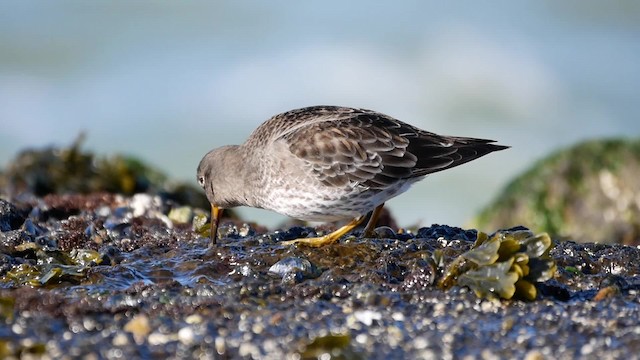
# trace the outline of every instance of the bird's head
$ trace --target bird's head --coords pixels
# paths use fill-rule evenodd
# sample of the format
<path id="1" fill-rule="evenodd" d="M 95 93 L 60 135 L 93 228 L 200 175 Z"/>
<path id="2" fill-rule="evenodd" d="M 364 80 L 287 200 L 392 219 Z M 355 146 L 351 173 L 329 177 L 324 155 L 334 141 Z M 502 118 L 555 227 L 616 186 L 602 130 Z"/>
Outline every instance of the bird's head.
<path id="1" fill-rule="evenodd" d="M 240 179 L 238 177 L 236 170 L 242 166 L 242 159 L 238 151 L 239 146 L 233 145 L 220 147 L 210 151 L 203 157 L 198 166 L 197 173 L 197 179 L 198 183 L 204 190 L 207 198 L 211 205 L 211 240 L 214 245 L 216 242 L 218 225 L 224 209 L 241 205 L 238 199 Z"/>

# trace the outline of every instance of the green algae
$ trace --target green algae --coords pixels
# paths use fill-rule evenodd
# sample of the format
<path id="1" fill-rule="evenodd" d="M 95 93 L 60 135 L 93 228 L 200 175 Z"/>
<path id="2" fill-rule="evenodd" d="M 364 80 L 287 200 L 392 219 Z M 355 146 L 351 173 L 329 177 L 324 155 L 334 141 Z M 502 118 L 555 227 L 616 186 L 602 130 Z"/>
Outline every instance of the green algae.
<path id="1" fill-rule="evenodd" d="M 27 259 L 35 259 L 36 261 L 26 262 L 16 265 L 0 277 L 0 286 L 5 287 L 12 287 L 26 285 L 37 287 L 49 285 L 79 284 L 84 281 L 90 268 L 103 262 L 103 256 L 98 251 L 83 249 L 75 249 L 70 252 L 66 252 L 58 249 L 52 249 L 33 243 L 29 242 L 15 246 L 16 254 Z"/>
<path id="2" fill-rule="evenodd" d="M 9 323 L 14 320 L 15 297 L 10 297 L 4 296 L 0 298 L 0 321 L 7 323 Z"/>
<path id="3" fill-rule="evenodd" d="M 41 342 L 35 343 L 29 343 L 25 344 L 3 339 L 0 339 L 0 358 L 5 359 L 18 359 L 41 358 L 46 354 L 46 344 Z"/>
<path id="4" fill-rule="evenodd" d="M 552 154 L 539 161 L 505 187 L 503 192 L 477 216 L 470 226 L 485 229 L 507 228 L 521 224 L 525 224 L 535 232 L 545 232 L 555 236 L 570 237 L 580 242 L 619 243 L 632 245 L 640 243 L 640 209 L 635 204 L 635 195 L 640 192 L 640 183 L 636 180 L 640 174 L 640 139 L 610 139 L 587 141 Z"/>
<path id="5" fill-rule="evenodd" d="M 84 194 L 102 192 L 117 193 L 127 195 L 144 192 L 161 194 L 179 204 L 208 209 L 209 204 L 201 190 L 194 185 L 172 181 L 161 171 L 138 158 L 132 156 L 117 154 L 110 156 L 99 156 L 82 148 L 85 138 L 85 134 L 80 134 L 74 142 L 66 147 L 51 147 L 40 149 L 27 149 L 20 152 L 0 174 L 0 189 L 10 194 L 31 193 L 37 195 L 77 193 Z"/>
<path id="6" fill-rule="evenodd" d="M 204 214 L 198 214 L 193 217 L 192 224 L 193 231 L 199 235 L 203 237 L 209 237 L 211 229 L 211 225 L 209 222 L 208 217 Z"/>
<path id="7" fill-rule="evenodd" d="M 329 334 L 314 338 L 309 344 L 304 345 L 303 349 L 299 354 L 302 359 L 318 359 L 327 357 L 333 359 L 362 359 L 362 356 L 354 352 L 351 348 L 351 337 L 347 334 Z"/>

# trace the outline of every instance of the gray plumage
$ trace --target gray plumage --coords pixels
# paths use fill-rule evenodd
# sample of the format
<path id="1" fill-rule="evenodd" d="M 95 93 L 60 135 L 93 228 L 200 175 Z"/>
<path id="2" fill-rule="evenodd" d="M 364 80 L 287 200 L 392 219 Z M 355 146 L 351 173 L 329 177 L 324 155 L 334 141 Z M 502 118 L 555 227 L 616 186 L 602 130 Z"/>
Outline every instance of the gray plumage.
<path id="1" fill-rule="evenodd" d="M 473 160 L 492 152 L 509 148 L 485 139 L 445 136 L 422 130 L 383 114 L 368 110 L 333 106 L 315 106 L 290 111 L 274 116 L 256 129 L 242 145 L 227 146 L 209 151 L 198 165 L 198 179 L 212 205 L 225 208 L 243 205 L 268 209 L 302 220 L 327 221 L 352 218 L 365 214 L 389 199 L 405 191 L 415 182 L 432 173 L 448 169 Z"/>

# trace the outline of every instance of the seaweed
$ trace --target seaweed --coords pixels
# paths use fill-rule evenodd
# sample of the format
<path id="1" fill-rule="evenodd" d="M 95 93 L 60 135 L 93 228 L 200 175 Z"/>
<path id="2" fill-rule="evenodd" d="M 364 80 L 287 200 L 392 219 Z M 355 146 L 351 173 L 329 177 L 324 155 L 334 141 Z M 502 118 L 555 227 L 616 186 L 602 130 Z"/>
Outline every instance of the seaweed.
<path id="1" fill-rule="evenodd" d="M 438 281 L 438 286 L 443 289 L 448 289 L 455 285 L 469 287 L 478 297 L 487 298 L 493 298 L 533 300 L 537 297 L 537 290 L 534 283 L 543 282 L 552 278 L 556 271 L 556 265 L 549 255 L 552 245 L 552 241 L 546 233 L 536 235 L 528 230 L 507 230 L 497 232 L 490 237 L 485 233 L 480 232 L 472 249 L 461 254 L 446 266 L 443 277 Z M 441 258 L 435 262 L 442 264 Z"/>
<path id="2" fill-rule="evenodd" d="M 22 258 L 31 260 L 35 258 L 35 261 L 25 261 L 9 270 L 4 276 L 0 277 L 0 286 L 6 287 L 26 285 L 37 287 L 70 284 L 80 284 L 86 277 L 88 270 L 92 267 L 104 262 L 103 256 L 98 251 L 83 249 L 75 249 L 70 252 L 65 252 L 58 249 L 40 245 L 32 242 L 28 242 L 16 246 L 16 251 L 19 252 Z"/>

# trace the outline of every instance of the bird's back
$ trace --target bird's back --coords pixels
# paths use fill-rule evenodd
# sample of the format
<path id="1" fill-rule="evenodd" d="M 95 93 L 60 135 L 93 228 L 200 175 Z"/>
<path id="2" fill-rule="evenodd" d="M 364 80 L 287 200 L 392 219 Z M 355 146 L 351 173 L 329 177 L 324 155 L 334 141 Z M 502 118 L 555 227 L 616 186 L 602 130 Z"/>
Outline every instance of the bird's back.
<path id="1" fill-rule="evenodd" d="M 403 180 L 422 177 L 428 174 L 454 167 L 476 159 L 491 152 L 508 148 L 507 146 L 497 145 L 491 140 L 462 137 L 443 136 L 423 130 L 383 114 L 369 110 L 331 106 L 315 106 L 290 111 L 274 116 L 256 129 L 244 145 L 254 148 L 260 148 L 276 141 L 284 141 L 293 155 L 305 161 L 308 165 L 308 170 L 326 185 L 339 187 L 351 184 L 359 184 L 369 188 L 378 188 L 383 189 Z"/>
<path id="2" fill-rule="evenodd" d="M 345 107 L 331 106 L 312 106 L 288 111 L 275 115 L 256 128 L 246 141 L 247 144 L 256 145 L 262 145 L 267 143 L 312 124 L 320 122 L 331 122 L 351 117 L 366 110 Z"/>

